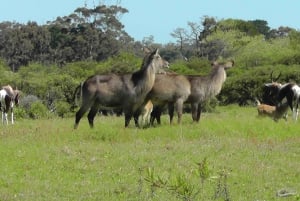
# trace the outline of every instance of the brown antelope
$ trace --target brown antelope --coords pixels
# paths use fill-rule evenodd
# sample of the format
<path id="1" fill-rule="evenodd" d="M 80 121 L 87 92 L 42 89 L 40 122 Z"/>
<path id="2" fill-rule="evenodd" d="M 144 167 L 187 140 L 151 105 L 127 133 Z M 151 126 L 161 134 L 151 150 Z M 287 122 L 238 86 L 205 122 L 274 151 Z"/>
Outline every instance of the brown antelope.
<path id="1" fill-rule="evenodd" d="M 151 113 L 153 109 L 153 104 L 150 99 L 143 108 L 141 112 L 141 122 L 139 124 L 140 126 L 145 127 L 150 125 L 150 119 Z"/>
<path id="2" fill-rule="evenodd" d="M 154 86 L 150 92 L 147 97 L 151 100 L 156 108 L 161 108 L 161 109 L 166 105 L 168 105 L 168 110 L 170 118 L 170 123 L 172 123 L 174 114 L 174 109 L 176 109 L 178 118 L 178 123 L 181 123 L 181 119 L 183 111 L 183 105 L 184 103 L 187 99 L 191 92 L 191 86 L 188 80 L 184 75 L 180 75 L 172 73 L 166 73 L 168 74 L 163 74 L 157 75 Z"/>
<path id="3" fill-rule="evenodd" d="M 272 106 L 265 104 L 261 104 L 259 100 L 257 99 L 256 98 L 257 106 L 258 116 L 261 117 L 267 116 L 272 118 L 274 121 L 278 121 L 281 118 L 285 118 L 283 119 L 287 120 L 287 111 L 289 106 L 288 102 L 285 102 L 277 106 Z"/>
<path id="4" fill-rule="evenodd" d="M 164 67 L 168 67 L 168 62 L 162 59 L 157 50 L 155 50 L 145 56 L 140 70 L 131 74 L 118 75 L 114 74 L 104 75 L 95 75 L 90 77 L 83 83 L 81 88 L 82 94 L 82 102 L 81 107 L 76 114 L 74 128 L 77 128 L 80 120 L 86 111 L 90 109 L 88 115 L 88 119 L 91 129 L 93 126 L 94 117 L 100 109 L 113 108 L 118 108 L 122 109 L 125 115 L 125 127 L 128 126 L 133 114 L 140 108 L 143 103 L 146 96 L 153 87 L 157 70 Z"/>
<path id="5" fill-rule="evenodd" d="M 3 86 L 3 87 L 0 91 L 0 106 L 2 113 L 2 123 L 6 122 L 7 125 L 8 123 L 8 112 L 11 111 L 11 123 L 14 124 L 14 115 L 13 111 L 14 105 L 18 106 L 19 100 L 19 90 L 13 90 L 13 88 L 9 85 L 5 86 Z"/>

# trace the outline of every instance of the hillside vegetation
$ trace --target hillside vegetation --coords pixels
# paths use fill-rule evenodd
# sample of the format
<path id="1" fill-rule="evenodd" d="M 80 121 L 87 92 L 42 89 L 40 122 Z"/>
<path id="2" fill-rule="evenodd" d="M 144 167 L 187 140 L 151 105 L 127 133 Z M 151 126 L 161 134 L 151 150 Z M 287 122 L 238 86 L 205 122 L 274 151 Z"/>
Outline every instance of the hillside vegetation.
<path id="1" fill-rule="evenodd" d="M 136 71 L 141 65 L 143 55 L 141 48 L 146 46 L 150 48 L 160 48 L 160 54 L 170 62 L 170 70 L 182 74 L 195 74 L 204 75 L 210 73 L 210 62 L 217 61 L 235 60 L 235 67 L 228 71 L 228 78 L 216 103 L 223 105 L 231 104 L 248 105 L 253 103 L 255 98 L 260 98 L 263 84 L 272 81 L 270 77 L 271 72 L 276 77 L 280 74 L 279 82 L 300 82 L 300 32 L 294 28 L 283 26 L 273 29 L 268 26 L 268 22 L 260 19 L 248 21 L 237 19 L 224 19 L 217 21 L 214 17 L 203 16 L 200 22 L 187 22 L 189 29 L 175 28 L 172 34 L 178 43 L 160 44 L 155 43 L 153 37 L 146 37 L 141 41 L 135 41 L 125 32 L 124 27 L 119 20 L 119 16 L 131 11 L 116 5 L 108 6 L 101 4 L 93 8 L 78 8 L 68 16 L 58 16 L 56 20 L 50 21 L 43 25 L 32 22 L 25 24 L 14 22 L 0 22 L 0 69 L 1 73 L 0 82 L 1 86 L 9 84 L 22 91 L 21 105 L 16 112 L 18 118 L 38 118 L 58 116 L 63 117 L 71 115 L 74 109 L 73 93 L 76 87 L 88 77 L 93 74 L 114 73 L 126 73 Z"/>

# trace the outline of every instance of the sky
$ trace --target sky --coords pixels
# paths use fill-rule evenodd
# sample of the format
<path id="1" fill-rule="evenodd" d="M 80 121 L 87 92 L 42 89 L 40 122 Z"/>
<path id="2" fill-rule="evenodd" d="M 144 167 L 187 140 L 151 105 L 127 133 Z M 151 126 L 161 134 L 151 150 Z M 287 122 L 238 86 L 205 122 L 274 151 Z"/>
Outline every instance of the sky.
<path id="1" fill-rule="evenodd" d="M 287 26 L 300 30 L 300 1 L 296 0 L 0 0 L 0 22 L 7 21 L 13 21 L 21 23 L 26 23 L 29 21 L 34 21 L 41 25 L 54 20 L 59 16 L 66 16 L 70 14 L 77 8 L 86 5 L 90 8 L 100 3 L 109 4 L 117 4 L 127 9 L 129 12 L 123 15 L 120 19 L 124 26 L 127 33 L 136 40 L 141 41 L 146 37 L 153 36 L 156 43 L 164 44 L 177 41 L 170 35 L 175 29 L 180 28 L 188 29 L 188 22 L 192 22 L 200 24 L 203 16 L 213 17 L 218 20 L 227 19 L 255 20 L 258 19 L 267 21 L 270 28 L 277 28 L 281 26 Z"/>

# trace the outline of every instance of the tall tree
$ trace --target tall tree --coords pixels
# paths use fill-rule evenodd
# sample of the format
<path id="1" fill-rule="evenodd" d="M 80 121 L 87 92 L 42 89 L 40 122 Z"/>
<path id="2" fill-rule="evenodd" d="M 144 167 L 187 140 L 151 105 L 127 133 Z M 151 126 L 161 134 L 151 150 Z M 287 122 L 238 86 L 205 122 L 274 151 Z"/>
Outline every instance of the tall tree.
<path id="1" fill-rule="evenodd" d="M 180 47 L 179 48 L 181 53 L 183 53 L 184 46 L 188 40 L 188 36 L 187 31 L 183 28 L 178 28 L 174 30 L 171 34 L 171 36 L 175 38 L 176 40 L 177 38 L 177 44 L 178 42 Z"/>

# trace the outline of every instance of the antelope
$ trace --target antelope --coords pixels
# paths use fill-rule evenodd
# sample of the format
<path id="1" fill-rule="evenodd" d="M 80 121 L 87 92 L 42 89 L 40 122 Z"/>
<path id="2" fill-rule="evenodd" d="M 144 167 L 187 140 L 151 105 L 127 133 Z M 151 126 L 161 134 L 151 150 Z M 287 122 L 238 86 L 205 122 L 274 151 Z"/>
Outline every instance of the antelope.
<path id="1" fill-rule="evenodd" d="M 263 103 L 266 104 L 273 106 L 275 106 L 277 101 L 276 101 L 279 90 L 281 88 L 282 84 L 276 81 L 280 78 L 281 74 L 281 72 L 274 80 L 273 77 L 273 70 L 270 75 L 271 81 L 271 83 L 268 83 L 264 84 L 262 100 Z"/>
<path id="2" fill-rule="evenodd" d="M 168 62 L 161 58 L 158 52 L 158 48 L 154 51 L 149 53 L 144 57 L 141 69 L 131 74 L 127 74 L 119 75 L 115 74 L 101 75 L 94 75 L 90 77 L 83 83 L 81 89 L 82 93 L 82 104 L 75 117 L 75 122 L 74 129 L 76 129 L 83 115 L 90 109 L 88 115 L 88 119 L 90 127 L 93 128 L 94 125 L 93 120 L 99 109 L 107 109 L 114 108 L 123 110 L 125 115 L 125 127 L 128 127 L 130 121 L 133 115 L 142 105 L 146 96 L 150 91 L 154 84 L 156 72 L 161 68 L 169 66 Z"/>
<path id="3" fill-rule="evenodd" d="M 143 108 L 143 110 L 141 112 L 141 121 L 140 125 L 143 127 L 145 127 L 149 125 L 150 125 L 150 119 L 151 113 L 153 110 L 153 104 L 150 99 Z"/>
<path id="4" fill-rule="evenodd" d="M 291 110 L 293 114 L 293 118 L 296 122 L 297 121 L 299 112 L 298 106 L 299 104 L 300 92 L 300 88 L 297 84 L 293 83 L 286 83 L 279 88 L 279 90 L 277 98 L 278 103 L 276 104 L 281 104 L 282 100 L 285 98 L 287 99 L 287 103 Z"/>
<path id="5" fill-rule="evenodd" d="M 199 122 L 201 114 L 202 106 L 203 102 L 204 102 L 215 96 L 219 94 L 226 79 L 226 70 L 234 66 L 234 61 L 232 60 L 225 63 L 212 62 L 212 69 L 210 74 L 206 76 L 201 76 L 191 75 L 187 76 L 187 80 L 188 79 L 191 86 L 191 93 L 188 98 L 186 102 L 191 104 L 192 116 L 193 121 L 195 122 Z"/>
<path id="6" fill-rule="evenodd" d="M 11 114 L 11 123 L 14 124 L 14 115 L 13 111 L 14 105 L 14 103 L 17 107 L 19 103 L 19 90 L 13 90 L 13 88 L 9 85 L 5 86 L 4 85 L 0 91 L 0 106 L 2 113 L 2 123 L 6 122 L 7 125 L 8 123 L 8 113 L 10 110 Z"/>
<path id="7" fill-rule="evenodd" d="M 155 82 L 153 87 L 149 94 L 147 95 L 146 99 L 150 99 L 153 102 L 155 111 L 159 110 L 161 111 L 164 106 L 168 104 L 168 110 L 170 118 L 170 123 L 172 123 L 174 114 L 174 109 L 176 109 L 178 118 L 177 122 L 181 124 L 181 119 L 183 111 L 183 104 L 187 99 L 191 92 L 191 86 L 188 80 L 184 75 L 180 75 L 172 73 L 167 73 L 165 74 L 160 74 L 156 76 Z M 153 123 L 153 117 L 149 122 Z"/>
<path id="8" fill-rule="evenodd" d="M 288 102 L 283 103 L 277 106 L 273 106 L 265 104 L 261 104 L 259 100 L 257 99 L 256 98 L 257 106 L 258 116 L 262 117 L 264 116 L 268 116 L 272 118 L 273 120 L 277 122 L 280 118 L 285 118 L 283 119 L 287 120 L 287 114 L 288 106 L 289 108 Z"/>
<path id="9" fill-rule="evenodd" d="M 234 64 L 233 60 L 224 64 L 220 64 L 216 62 L 212 62 L 212 69 L 210 75 L 205 76 L 193 75 L 180 75 L 172 73 L 168 73 L 156 76 L 155 82 L 153 87 L 149 94 L 147 95 L 146 100 L 150 100 L 153 102 L 154 106 L 150 121 L 152 125 L 155 119 L 156 119 L 159 125 L 160 123 L 160 117 L 163 108 L 167 103 L 171 124 L 173 117 L 175 107 L 178 115 L 178 123 L 182 122 L 181 121 L 182 111 L 184 103 L 190 103 L 192 110 L 192 117 L 193 121 L 199 122 L 200 118 L 201 110 L 201 104 L 205 101 L 220 93 L 222 86 L 226 79 L 226 69 L 231 68 Z"/>

